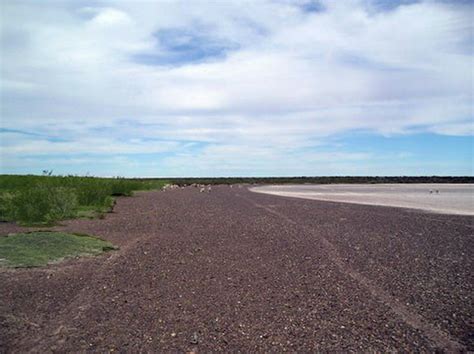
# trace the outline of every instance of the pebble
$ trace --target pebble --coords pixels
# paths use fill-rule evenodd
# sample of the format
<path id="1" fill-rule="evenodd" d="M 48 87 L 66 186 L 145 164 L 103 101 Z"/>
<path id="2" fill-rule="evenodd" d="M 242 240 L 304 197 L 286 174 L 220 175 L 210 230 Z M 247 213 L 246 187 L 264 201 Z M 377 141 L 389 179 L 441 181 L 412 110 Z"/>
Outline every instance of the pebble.
<path id="1" fill-rule="evenodd" d="M 191 338 L 190 343 L 193 344 L 198 344 L 199 340 L 198 341 L 198 336 L 196 332 L 194 332 Z"/>

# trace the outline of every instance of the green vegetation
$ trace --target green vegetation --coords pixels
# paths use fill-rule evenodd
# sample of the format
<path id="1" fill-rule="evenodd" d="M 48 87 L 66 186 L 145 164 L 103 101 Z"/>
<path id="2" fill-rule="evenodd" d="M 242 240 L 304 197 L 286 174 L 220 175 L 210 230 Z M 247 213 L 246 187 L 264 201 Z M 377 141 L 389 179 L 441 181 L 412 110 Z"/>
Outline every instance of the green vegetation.
<path id="1" fill-rule="evenodd" d="M 69 176 L 51 176 L 51 172 L 41 176 L 28 175 L 24 176 L 14 175 L 0 175 L 0 220 L 7 221 L 16 221 L 24 225 L 50 225 L 60 220 L 77 217 L 97 217 L 110 210 L 114 203 L 114 196 L 131 196 L 135 190 L 159 189 L 167 183 L 163 180 L 136 180 L 120 178 L 104 178 Z"/>
<path id="2" fill-rule="evenodd" d="M 109 242 L 90 236 L 57 232 L 33 232 L 31 233 L 23 233 L 0 237 L 0 266 L 15 267 L 31 267 L 44 266 L 52 262 L 56 262 L 68 257 L 82 256 L 87 255 L 95 255 L 117 248 Z"/>

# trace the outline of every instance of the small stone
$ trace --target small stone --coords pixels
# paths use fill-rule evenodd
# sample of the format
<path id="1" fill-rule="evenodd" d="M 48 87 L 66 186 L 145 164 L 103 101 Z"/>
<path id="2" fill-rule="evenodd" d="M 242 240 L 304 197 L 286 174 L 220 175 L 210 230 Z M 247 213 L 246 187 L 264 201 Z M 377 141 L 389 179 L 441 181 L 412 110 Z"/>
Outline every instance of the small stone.
<path id="1" fill-rule="evenodd" d="M 173 338 L 177 336 L 178 335 L 174 332 L 172 332 L 171 334 L 171 338 L 172 336 Z"/>
<path id="2" fill-rule="evenodd" d="M 191 338 L 190 343 L 193 344 L 198 344 L 199 340 L 198 341 L 198 336 L 196 332 L 194 332 Z"/>

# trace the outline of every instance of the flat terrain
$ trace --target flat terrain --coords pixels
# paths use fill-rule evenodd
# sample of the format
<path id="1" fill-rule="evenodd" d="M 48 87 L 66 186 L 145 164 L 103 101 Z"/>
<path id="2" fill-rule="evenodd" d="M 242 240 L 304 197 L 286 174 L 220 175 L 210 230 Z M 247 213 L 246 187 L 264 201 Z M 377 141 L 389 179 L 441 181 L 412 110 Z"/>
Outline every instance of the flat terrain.
<path id="1" fill-rule="evenodd" d="M 0 270 L 0 352 L 101 351 L 231 351 L 305 351 L 324 350 L 385 351 L 442 350 L 452 352 L 474 349 L 473 326 L 473 216 L 431 214 L 415 210 L 280 197 L 250 192 L 245 188 L 213 187 L 212 193 L 202 193 L 191 187 L 172 191 L 138 193 L 134 198 L 120 198 L 114 212 L 102 220 L 75 220 L 55 229 L 97 235 L 121 247 L 119 251 L 110 252 L 96 257 L 71 260 L 44 268 Z M 0 235 L 24 229 L 4 222 L 0 227 Z"/>
<path id="2" fill-rule="evenodd" d="M 270 185 L 251 188 L 256 192 L 292 197 L 350 203 L 400 207 L 418 209 L 436 213 L 449 214 L 474 215 L 474 184 L 378 184 L 374 185 L 333 184 L 329 185 Z"/>

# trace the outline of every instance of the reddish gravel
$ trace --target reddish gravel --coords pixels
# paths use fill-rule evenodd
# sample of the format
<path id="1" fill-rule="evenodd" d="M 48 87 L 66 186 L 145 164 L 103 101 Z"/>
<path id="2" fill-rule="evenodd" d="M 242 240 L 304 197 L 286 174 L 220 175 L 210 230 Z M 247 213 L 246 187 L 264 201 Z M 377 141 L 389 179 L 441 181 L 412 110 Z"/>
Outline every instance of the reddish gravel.
<path id="1" fill-rule="evenodd" d="M 120 250 L 97 257 L 72 260 L 42 269 L 0 270 L 0 352 L 100 351 L 117 350 L 129 352 L 144 351 L 335 351 L 428 351 L 441 350 L 450 352 L 474 350 L 473 325 L 473 217 L 430 214 L 403 209 L 285 198 L 248 192 L 245 188 L 214 187 L 211 193 L 201 193 L 195 188 L 163 192 L 138 193 L 136 197 L 120 199 L 113 213 L 104 220 L 74 220 L 57 229 L 98 235 L 120 246 Z M 20 229 L 8 224 L 0 224 L 0 235 Z"/>

